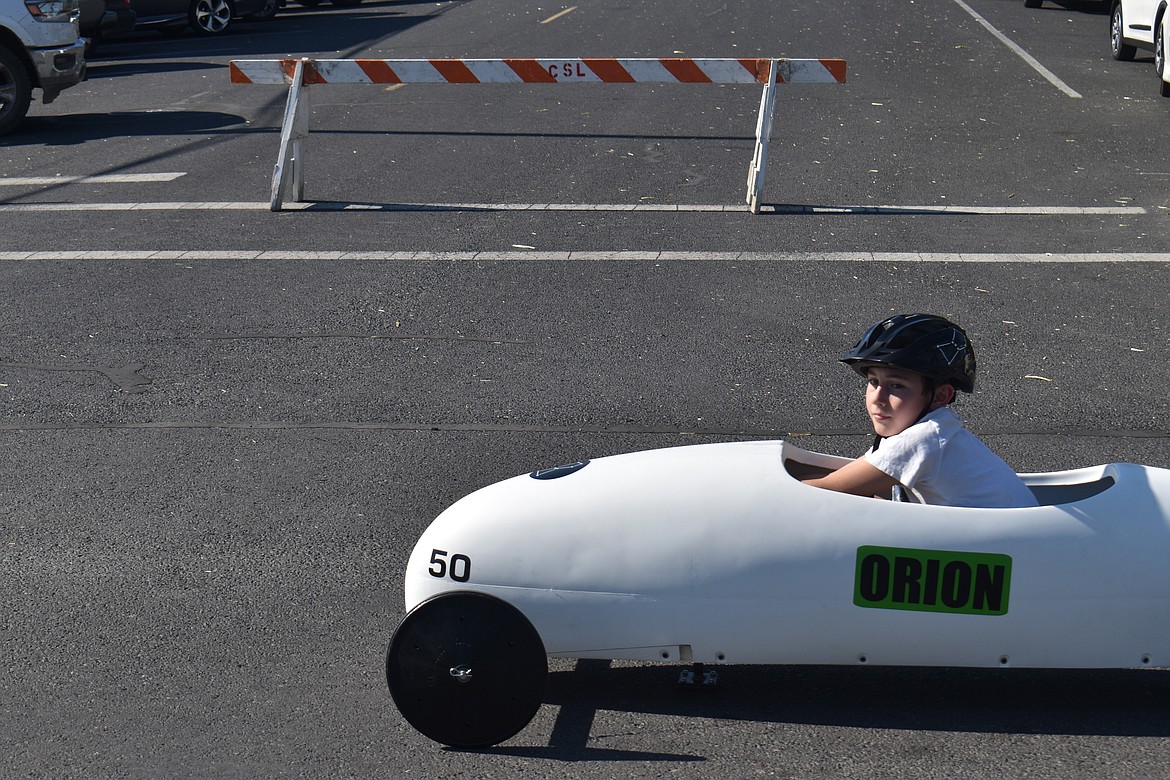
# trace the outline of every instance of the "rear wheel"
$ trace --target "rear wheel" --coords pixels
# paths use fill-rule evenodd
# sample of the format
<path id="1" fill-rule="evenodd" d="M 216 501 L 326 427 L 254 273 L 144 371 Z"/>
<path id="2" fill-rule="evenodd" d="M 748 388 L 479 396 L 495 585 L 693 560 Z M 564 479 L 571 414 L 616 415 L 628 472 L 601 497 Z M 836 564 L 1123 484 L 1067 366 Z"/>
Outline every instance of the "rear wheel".
<path id="1" fill-rule="evenodd" d="M 1110 32 L 1111 54 L 1115 60 L 1132 61 L 1136 55 L 1136 47 L 1124 43 L 1124 22 L 1121 5 L 1118 1 L 1114 6 L 1111 15 Z"/>
<path id="2" fill-rule="evenodd" d="M 31 103 L 32 85 L 31 77 L 24 63 L 16 53 L 0 45 L 0 135 L 6 134 L 24 119 Z"/>
<path id="3" fill-rule="evenodd" d="M 547 672 L 547 659 L 541 638 L 527 618 L 515 607 L 497 598 L 474 592 L 454 592 L 438 595 L 414 607 L 394 633 L 387 652 L 386 671 L 390 695 L 407 721 L 422 734 L 437 742 L 456 747 L 486 747 L 510 739 L 530 722 L 542 703 Z"/>
<path id="4" fill-rule="evenodd" d="M 188 19 L 190 25 L 197 33 L 207 35 L 223 33 L 230 27 L 234 13 L 234 9 L 230 0 L 194 0 L 189 7 Z"/>
<path id="5" fill-rule="evenodd" d="M 1024 6 L 1027 8 L 1040 8 L 1042 5 L 1042 0 L 1024 0 Z"/>
<path id="6" fill-rule="evenodd" d="M 1165 32 L 1166 26 L 1166 20 L 1159 20 L 1155 35 L 1155 66 L 1160 82 L 1160 92 L 1163 97 L 1170 97 L 1170 84 L 1167 80 L 1168 74 L 1166 69 L 1167 49 L 1167 44 Z"/>

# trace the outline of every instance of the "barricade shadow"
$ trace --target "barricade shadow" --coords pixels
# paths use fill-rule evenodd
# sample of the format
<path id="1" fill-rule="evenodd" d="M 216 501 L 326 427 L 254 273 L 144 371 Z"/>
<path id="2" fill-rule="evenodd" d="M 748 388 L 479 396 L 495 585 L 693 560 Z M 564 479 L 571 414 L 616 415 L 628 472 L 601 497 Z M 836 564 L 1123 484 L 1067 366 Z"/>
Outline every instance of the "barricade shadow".
<path id="1" fill-rule="evenodd" d="M 594 713 L 600 710 L 730 720 L 878 729 L 923 730 L 953 732 L 1095 736 L 1170 737 L 1170 669 L 1101 670 L 965 669 L 951 668 L 791 666 L 720 666 L 717 689 L 679 689 L 676 684 L 680 667 L 658 666 L 611 668 L 606 661 L 579 661 L 574 670 L 551 672 L 544 701 L 562 707 L 549 747 L 562 752 L 582 749 Z"/>
<path id="2" fill-rule="evenodd" d="M 489 138 L 516 139 L 522 138 L 545 139 L 639 140 L 719 141 L 755 142 L 755 136 L 748 135 L 712 134 L 708 135 L 680 134 L 561 132 L 511 132 L 436 130 L 413 130 L 313 129 L 313 136 L 331 136 L 366 135 L 382 137 L 403 136 Z M 281 130 L 279 126 L 268 129 Z"/>
<path id="3" fill-rule="evenodd" d="M 344 201 L 306 200 L 296 207 L 296 211 L 311 212 L 345 212 L 349 213 L 374 212 L 491 212 L 514 210 L 502 205 L 496 206 L 489 204 L 436 204 L 414 203 L 387 203 Z M 292 210 L 290 204 L 286 204 L 285 209 Z"/>
<path id="4" fill-rule="evenodd" d="M 800 215 L 823 216 L 865 216 L 882 215 L 905 216 L 985 216 L 985 212 L 978 209 L 948 206 L 944 207 L 861 206 L 857 205 L 803 204 L 780 203 L 763 203 L 761 207 L 760 215 L 780 215 L 785 216 Z"/>

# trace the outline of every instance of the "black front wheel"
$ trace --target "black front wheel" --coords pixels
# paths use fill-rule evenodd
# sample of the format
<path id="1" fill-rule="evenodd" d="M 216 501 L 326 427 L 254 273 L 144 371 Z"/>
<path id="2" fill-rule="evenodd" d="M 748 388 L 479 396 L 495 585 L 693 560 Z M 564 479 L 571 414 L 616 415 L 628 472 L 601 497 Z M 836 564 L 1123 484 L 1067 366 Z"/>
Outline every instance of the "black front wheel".
<path id="1" fill-rule="evenodd" d="M 526 727 L 541 706 L 547 675 L 547 657 L 540 636 L 525 615 L 507 602 L 478 592 L 454 592 L 437 595 L 412 609 L 392 636 L 385 666 L 391 697 L 407 721 L 422 734 L 439 743 L 462 748 L 486 747 L 505 741 Z"/>
<path id="2" fill-rule="evenodd" d="M 0 136 L 15 128 L 24 119 L 30 106 L 32 91 L 31 77 L 21 58 L 14 52 L 0 44 Z"/>

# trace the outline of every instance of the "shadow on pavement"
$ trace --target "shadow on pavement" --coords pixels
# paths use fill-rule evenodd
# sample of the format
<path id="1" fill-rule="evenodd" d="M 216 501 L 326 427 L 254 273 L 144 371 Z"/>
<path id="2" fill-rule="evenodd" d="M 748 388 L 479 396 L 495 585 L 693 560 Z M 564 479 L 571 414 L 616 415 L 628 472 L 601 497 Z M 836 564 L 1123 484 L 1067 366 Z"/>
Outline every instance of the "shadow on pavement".
<path id="1" fill-rule="evenodd" d="M 161 110 L 148 111 L 77 114 L 50 116 L 29 116 L 17 130 L 4 137 L 4 146 L 38 145 L 67 146 L 115 136 L 135 137 L 148 136 L 180 136 L 240 125 L 240 132 L 250 132 L 242 116 L 216 112 Z"/>
<path id="2" fill-rule="evenodd" d="M 883 729 L 927 730 L 951 732 L 1170 737 L 1170 671 L 1158 669 L 1108 670 L 965 669 L 948 668 L 781 666 L 719 666 L 719 687 L 714 690 L 679 690 L 675 684 L 680 667 L 664 666 L 608 668 L 608 662 L 580 661 L 573 671 L 551 672 L 544 701 L 563 707 L 556 729 L 564 718 L 578 723 L 600 710 L 719 719 Z"/>

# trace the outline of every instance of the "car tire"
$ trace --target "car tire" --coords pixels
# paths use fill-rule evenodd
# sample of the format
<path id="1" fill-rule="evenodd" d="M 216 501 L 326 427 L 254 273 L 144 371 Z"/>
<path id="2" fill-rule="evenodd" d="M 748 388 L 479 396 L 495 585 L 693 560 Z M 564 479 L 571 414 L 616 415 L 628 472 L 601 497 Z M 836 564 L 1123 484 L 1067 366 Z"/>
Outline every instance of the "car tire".
<path id="1" fill-rule="evenodd" d="M 334 6 L 340 8 L 344 8 L 353 7 L 359 5 L 363 0 L 332 0 Z"/>
<path id="2" fill-rule="evenodd" d="M 1160 19 L 1156 27 L 1154 40 L 1155 48 L 1155 69 L 1160 81 L 1160 93 L 1162 97 L 1170 97 L 1170 81 L 1166 81 L 1168 77 L 1167 68 L 1167 43 L 1165 34 L 1166 24 L 1165 19 Z"/>
<path id="3" fill-rule="evenodd" d="M 1124 22 L 1121 3 L 1115 2 L 1110 18 L 1110 40 L 1112 57 L 1116 60 L 1123 61 L 1132 61 L 1136 55 L 1136 47 L 1124 43 Z"/>
<path id="4" fill-rule="evenodd" d="M 295 0 L 299 5 L 312 8 L 320 5 L 323 0 Z"/>
<path id="5" fill-rule="evenodd" d="M 274 18 L 278 11 L 280 6 L 280 0 L 266 0 L 264 7 L 260 11 L 244 16 L 245 19 L 251 21 L 268 21 Z"/>
<path id="6" fill-rule="evenodd" d="M 1024 4 L 1025 8 L 1032 8 L 1030 9 L 1041 8 L 1043 0 L 1024 0 Z"/>
<path id="7" fill-rule="evenodd" d="M 229 0 L 193 0 L 189 8 L 188 19 L 190 27 L 197 33 L 203 35 L 221 34 L 227 31 L 231 25 L 234 15 L 234 7 Z"/>
<path id="8" fill-rule="evenodd" d="M 439 743 L 460 748 L 484 748 L 507 740 L 527 726 L 541 707 L 548 673 L 547 658 L 541 637 L 526 616 L 510 603 L 480 592 L 449 591 L 427 599 L 409 612 L 393 635 L 386 655 L 386 679 L 391 696 L 406 720 L 422 734 Z"/>
<path id="9" fill-rule="evenodd" d="M 32 89 L 32 80 L 26 65 L 17 54 L 4 46 L 0 46 L 0 135 L 4 135 L 16 127 L 26 116 L 31 101 Z"/>

